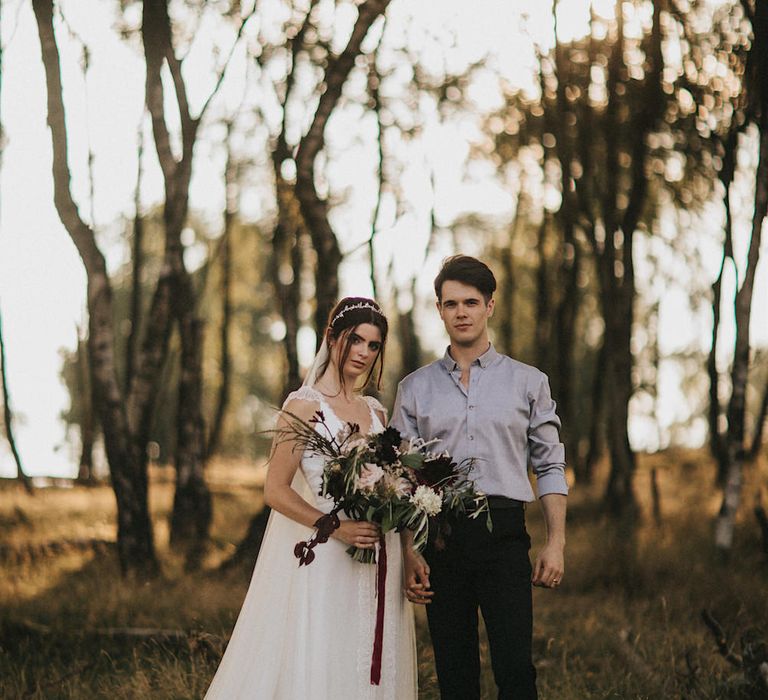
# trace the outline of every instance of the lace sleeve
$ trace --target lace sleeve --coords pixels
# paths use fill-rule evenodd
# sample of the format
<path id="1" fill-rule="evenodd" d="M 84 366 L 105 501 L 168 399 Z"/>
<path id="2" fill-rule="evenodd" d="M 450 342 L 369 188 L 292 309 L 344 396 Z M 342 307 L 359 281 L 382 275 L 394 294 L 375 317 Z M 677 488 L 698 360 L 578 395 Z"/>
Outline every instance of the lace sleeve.
<path id="1" fill-rule="evenodd" d="M 284 409 L 289 402 L 295 399 L 320 403 L 322 400 L 322 396 L 318 390 L 308 386 L 302 386 L 297 390 L 290 393 L 286 398 L 282 406 Z"/>
<path id="2" fill-rule="evenodd" d="M 373 411 L 378 413 L 383 416 L 383 422 L 385 427 L 388 419 L 388 413 L 386 409 L 374 396 L 365 395 L 362 397 Z"/>

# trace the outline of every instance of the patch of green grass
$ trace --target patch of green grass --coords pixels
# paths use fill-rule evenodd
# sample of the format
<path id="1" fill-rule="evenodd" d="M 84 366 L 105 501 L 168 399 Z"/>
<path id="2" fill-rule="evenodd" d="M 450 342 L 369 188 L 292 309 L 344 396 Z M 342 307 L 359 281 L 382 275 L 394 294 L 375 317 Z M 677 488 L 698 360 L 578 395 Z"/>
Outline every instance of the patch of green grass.
<path id="1" fill-rule="evenodd" d="M 534 651 L 542 700 L 640 699 L 679 698 L 710 700 L 739 697 L 739 676 L 719 654 L 699 615 L 704 607 L 714 612 L 737 653 L 741 635 L 751 629 L 768 639 L 768 568 L 749 506 L 754 487 L 766 481 L 764 462 L 747 472 L 743 512 L 737 526 L 736 543 L 729 561 L 722 561 L 712 547 L 712 522 L 719 502 L 711 483 L 714 468 L 701 454 L 641 457 L 635 485 L 644 515 L 637 529 L 622 528 L 605 517 L 598 507 L 602 484 L 574 488 L 570 501 L 565 580 L 559 591 L 535 590 Z M 0 579 L 0 699 L 148 698 L 155 700 L 201 698 L 216 668 L 224 639 L 232 629 L 248 584 L 250 568 L 221 573 L 215 568 L 245 533 L 250 516 L 261 508 L 259 484 L 248 470 L 228 479 L 225 464 L 213 475 L 214 513 L 211 548 L 203 572 L 185 575 L 182 562 L 168 549 L 166 520 L 172 498 L 172 484 L 166 477 L 152 480 L 152 506 L 163 576 L 143 585 L 120 579 L 114 550 L 77 550 L 3 563 Z M 65 538 L 114 538 L 114 500 L 108 487 L 48 490 L 31 497 L 15 486 L 3 486 L 0 502 L 0 544 L 16 547 Z M 417 609 L 420 699 L 439 698 L 423 609 Z M 183 637 L 146 640 L 105 634 L 105 629 L 139 627 L 185 631 Z M 647 499 L 650 467 L 658 468 L 663 520 L 660 525 L 653 524 Z M 496 697 L 486 642 L 482 642 L 483 698 Z M 536 505 L 527 514 L 535 552 L 543 541 L 543 524 Z"/>

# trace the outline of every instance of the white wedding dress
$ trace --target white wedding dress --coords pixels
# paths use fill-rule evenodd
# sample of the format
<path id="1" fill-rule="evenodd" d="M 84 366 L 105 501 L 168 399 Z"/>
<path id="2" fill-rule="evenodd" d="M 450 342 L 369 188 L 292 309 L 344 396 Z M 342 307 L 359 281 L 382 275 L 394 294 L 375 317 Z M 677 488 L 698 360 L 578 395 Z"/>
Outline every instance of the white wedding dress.
<path id="1" fill-rule="evenodd" d="M 315 561 L 300 568 L 293 552 L 297 542 L 308 539 L 315 531 L 272 511 L 249 588 L 225 654 L 204 700 L 414 700 L 417 696 L 416 654 L 413 612 L 402 591 L 402 562 L 400 536 L 392 531 L 385 536 L 388 561 L 380 684 L 372 686 L 370 679 L 376 612 L 376 565 L 358 563 L 346 553 L 346 545 L 333 538 L 315 548 Z M 305 452 L 292 485 L 311 504 L 326 513 L 332 509 L 332 502 L 319 496 L 323 466 L 322 457 Z M 344 427 L 318 391 L 306 386 L 287 397 L 319 402 L 329 429 L 334 433 Z M 373 432 L 384 429 L 373 408 L 382 408 L 376 400 L 368 396 Z"/>

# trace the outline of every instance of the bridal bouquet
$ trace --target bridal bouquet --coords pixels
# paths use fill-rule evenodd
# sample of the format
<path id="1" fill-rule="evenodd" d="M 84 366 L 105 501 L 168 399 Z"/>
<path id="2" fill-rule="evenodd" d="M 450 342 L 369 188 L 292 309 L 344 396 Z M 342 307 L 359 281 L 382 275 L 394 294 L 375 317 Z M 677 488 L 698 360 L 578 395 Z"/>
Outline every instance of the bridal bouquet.
<path id="1" fill-rule="evenodd" d="M 309 541 L 296 543 L 295 553 L 300 565 L 312 563 L 314 557 L 313 546 L 326 541 L 339 524 L 338 512 L 343 511 L 352 519 L 369 521 L 379 525 L 383 534 L 391 530 L 403 531 L 406 527 L 414 532 L 414 548 L 420 552 L 426 544 L 430 527 L 441 529 L 447 517 L 465 514 L 474 518 L 485 512 L 489 531 L 491 526 L 486 496 L 476 489 L 469 475 L 472 468 L 472 459 L 456 464 L 447 452 L 436 453 L 429 449 L 435 443 L 413 438 L 404 445 L 400 432 L 390 427 L 380 432 L 361 436 L 358 424 L 348 423 L 335 436 L 328 427 L 320 410 L 307 422 L 284 410 L 288 425 L 278 431 L 278 440 L 293 440 L 297 448 L 306 449 L 325 458 L 321 495 L 334 501 L 333 510 L 316 522 L 317 531 Z M 346 550 L 355 560 L 366 563 L 376 563 L 376 550 L 352 547 Z"/>

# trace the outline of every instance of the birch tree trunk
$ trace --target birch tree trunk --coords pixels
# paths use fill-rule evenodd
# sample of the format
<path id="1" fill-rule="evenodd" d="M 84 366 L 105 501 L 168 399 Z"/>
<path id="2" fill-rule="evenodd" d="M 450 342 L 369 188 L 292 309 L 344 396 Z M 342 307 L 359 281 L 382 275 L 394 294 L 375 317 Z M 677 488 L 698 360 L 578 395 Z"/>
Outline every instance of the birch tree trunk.
<path id="1" fill-rule="evenodd" d="M 232 232 L 238 207 L 239 191 L 238 173 L 239 169 L 233 155 L 231 143 L 233 125 L 231 121 L 227 125 L 227 162 L 225 168 L 225 186 L 226 200 L 224 218 L 224 228 L 220 244 L 221 282 L 221 308 L 222 318 L 219 332 L 220 340 L 220 351 L 219 370 L 220 380 L 213 417 L 206 447 L 206 458 L 209 459 L 218 448 L 220 443 L 226 411 L 229 400 L 231 378 L 230 331 L 232 312 L 232 293 L 231 288 L 232 266 Z"/>
<path id="2" fill-rule="evenodd" d="M 740 502 L 743 464 L 745 459 L 745 428 L 746 394 L 750 357 L 750 330 L 751 308 L 756 270 L 759 260 L 763 225 L 768 209 L 768 128 L 760 128 L 759 158 L 756 175 L 755 202 L 750 243 L 747 256 L 747 264 L 742 285 L 736 294 L 735 303 L 736 334 L 733 363 L 731 374 L 732 392 L 727 411 L 728 424 L 726 453 L 727 467 L 722 505 L 716 521 L 715 534 L 715 546 L 722 551 L 728 551 L 732 548 L 735 517 Z"/>
<path id="3" fill-rule="evenodd" d="M 17 469 L 17 476 L 29 494 L 33 492 L 31 481 L 24 472 L 20 455 L 17 448 L 13 428 L 13 413 L 10 406 L 10 399 L 8 390 L 5 348 L 2 324 L 2 318 L 0 315 L 0 385 L 2 389 L 3 411 L 3 421 L 6 435 Z M 5 141 L 5 134 L 2 119 L 0 114 L 0 174 L 2 170 Z M 3 60 L 3 48 L 0 44 L 0 96 L 2 96 Z M 3 24 L 0 20 L 0 28 Z"/>
<path id="4" fill-rule="evenodd" d="M 2 318 L 0 315 L 0 386 L 2 390 L 3 412 L 3 423 L 5 431 L 5 436 L 10 447 L 17 470 L 17 478 L 22 484 L 26 490 L 30 494 L 34 492 L 31 481 L 24 471 L 21 459 L 16 443 L 13 427 L 13 414 L 10 403 L 10 398 L 7 381 L 6 355 L 2 322 Z"/>
<path id="5" fill-rule="evenodd" d="M 708 417 L 710 450 L 717 463 L 717 482 L 721 485 L 725 483 L 727 468 L 727 457 L 725 453 L 725 438 L 720 427 L 721 407 L 719 392 L 719 374 L 717 368 L 717 356 L 722 296 L 722 279 L 728 259 L 734 265 L 732 237 L 732 214 L 730 202 L 730 187 L 735 173 L 736 155 L 740 129 L 732 129 L 724 143 L 723 164 L 719 177 L 723 187 L 723 203 L 726 216 L 722 259 L 718 276 L 712 286 L 712 306 L 713 318 L 712 339 L 707 364 L 707 369 L 709 380 L 709 398 Z"/>
<path id="6" fill-rule="evenodd" d="M 79 421 L 81 437 L 80 455 L 77 480 L 88 484 L 94 480 L 93 469 L 93 451 L 96 435 L 96 398 L 91 379 L 88 359 L 87 340 L 81 340 L 81 330 L 78 326 L 77 357 L 77 385 L 80 396 L 80 403 L 82 407 L 82 414 Z"/>
<path id="7" fill-rule="evenodd" d="M 173 316 L 178 324 L 181 348 L 181 371 L 177 414 L 176 487 L 171 523 L 171 544 L 188 546 L 188 567 L 199 565 L 201 549 L 206 539 L 211 518 L 211 499 L 204 477 L 205 452 L 204 425 L 201 406 L 202 386 L 202 321 L 197 316 L 196 294 L 184 261 L 181 234 L 186 223 L 194 146 L 202 114 L 194 120 L 191 115 L 180 61 L 175 57 L 167 0 L 145 0 L 142 33 L 146 66 L 146 103 L 152 118 L 155 146 L 165 185 L 165 199 L 163 213 L 165 232 L 164 269 L 168 270 L 169 294 Z M 165 94 L 160 72 L 165 62 L 172 76 L 181 125 L 181 156 L 177 159 L 173 154 L 165 118 Z"/>
<path id="8" fill-rule="evenodd" d="M 37 23 L 47 87 L 48 123 L 51 132 L 53 159 L 54 202 L 61 221 L 74 243 L 83 262 L 87 276 L 87 303 L 89 314 L 88 352 L 93 382 L 118 511 L 118 553 L 122 571 L 144 577 L 156 574 L 158 570 L 148 509 L 146 461 L 142 448 L 144 444 L 135 440 L 116 370 L 116 344 L 113 323 L 112 291 L 104 257 L 97 245 L 93 231 L 81 218 L 70 190 L 71 177 L 67 157 L 68 148 L 61 80 L 60 61 L 53 24 L 53 0 L 33 0 L 33 8 Z M 152 396 L 152 376 L 148 367 L 144 374 L 144 396 Z M 132 402 L 137 415 L 146 414 L 149 402 L 137 399 Z"/>
<path id="9" fill-rule="evenodd" d="M 631 341 L 635 294 L 633 243 L 634 236 L 647 200 L 648 178 L 646 171 L 647 137 L 663 113 L 664 106 L 662 86 L 663 57 L 661 47 L 661 12 L 666 0 L 656 0 L 653 4 L 653 22 L 645 69 L 645 100 L 633 124 L 634 139 L 631 145 L 630 185 L 626 208 L 620 209 L 617 198 L 619 152 L 612 143 L 611 127 L 618 125 L 617 102 L 618 86 L 623 72 L 624 32 L 622 3 L 617 3 L 616 12 L 619 39 L 614 47 L 609 68 L 609 110 L 613 123 L 608 125 L 608 193 L 604 201 L 605 240 L 597 261 L 605 326 L 606 373 L 607 441 L 611 459 L 611 469 L 605 498 L 609 511 L 617 515 L 633 514 L 637 507 L 632 485 L 635 462 L 628 435 L 629 402 L 633 394 Z"/>
<path id="10" fill-rule="evenodd" d="M 736 330 L 731 377 L 731 394 L 727 409 L 727 429 L 724 452 L 727 465 L 722 503 L 715 525 L 715 545 L 722 552 L 729 553 L 733 542 L 735 516 L 740 503 L 743 465 L 745 458 L 745 435 L 746 395 L 750 362 L 750 327 L 752 298 L 760 251 L 764 221 L 768 212 L 768 2 L 756 2 L 752 11 L 749 6 L 744 6 L 752 22 L 753 37 L 746 63 L 743 86 L 747 96 L 747 122 L 756 124 L 759 136 L 759 153 L 755 181 L 754 207 L 750 240 L 742 283 L 735 296 L 734 310 Z"/>

